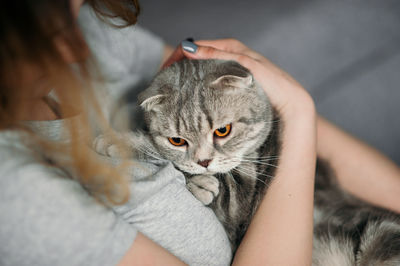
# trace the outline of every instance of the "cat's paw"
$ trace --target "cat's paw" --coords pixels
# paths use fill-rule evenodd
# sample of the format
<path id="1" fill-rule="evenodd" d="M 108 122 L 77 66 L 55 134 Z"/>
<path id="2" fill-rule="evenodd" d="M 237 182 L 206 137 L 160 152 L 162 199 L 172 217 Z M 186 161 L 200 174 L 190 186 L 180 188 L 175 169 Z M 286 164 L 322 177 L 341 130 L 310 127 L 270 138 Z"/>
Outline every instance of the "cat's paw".
<path id="1" fill-rule="evenodd" d="M 189 190 L 193 195 L 205 205 L 209 205 L 213 200 L 219 193 L 219 182 L 217 178 L 213 176 L 209 175 L 197 175 L 190 178 L 188 178 L 187 185 L 186 185 Z"/>
<path id="2" fill-rule="evenodd" d="M 107 134 L 102 134 L 95 138 L 92 145 L 94 150 L 98 153 L 106 156 L 120 158 L 118 157 L 123 157 L 121 146 L 121 141 L 124 137 L 121 135 L 116 133 L 113 137 L 111 135 Z"/>

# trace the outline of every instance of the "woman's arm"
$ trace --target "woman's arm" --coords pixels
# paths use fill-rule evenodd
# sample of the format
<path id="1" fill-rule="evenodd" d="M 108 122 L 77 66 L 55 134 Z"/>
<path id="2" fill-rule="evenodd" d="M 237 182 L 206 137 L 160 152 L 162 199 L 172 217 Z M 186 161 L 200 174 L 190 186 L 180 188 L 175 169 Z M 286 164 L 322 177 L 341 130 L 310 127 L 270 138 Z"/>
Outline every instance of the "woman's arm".
<path id="1" fill-rule="evenodd" d="M 202 41 L 196 42 L 199 46 L 194 48 L 195 52 L 183 51 L 186 57 L 197 59 L 213 58 L 237 61 L 250 70 L 265 90 L 274 106 L 279 110 L 283 121 L 283 144 L 278 171 L 258 209 L 244 238 L 234 258 L 234 264 L 239 265 L 311 265 L 313 221 L 313 197 L 316 151 L 316 114 L 312 99 L 304 89 L 286 73 L 275 66 L 266 59 L 235 40 L 221 40 L 219 41 Z M 191 43 L 183 43 L 183 49 L 187 45 Z M 175 52 L 174 57 L 180 57 Z"/>
<path id="2" fill-rule="evenodd" d="M 387 208 L 400 213 L 400 202 L 399 198 L 400 192 L 400 168 L 396 164 L 379 152 L 361 141 L 346 133 L 321 117 L 319 117 L 317 125 L 318 139 L 317 152 L 320 157 L 328 160 L 336 172 L 339 182 L 342 187 L 358 197 L 379 206 Z"/>
<path id="3" fill-rule="evenodd" d="M 266 265 L 310 265 L 312 248 L 311 241 L 313 220 L 313 197 L 316 145 L 315 141 L 314 114 L 313 110 L 299 110 L 301 114 L 292 113 L 293 116 L 284 117 L 283 144 L 278 171 L 265 196 L 235 256 L 235 264 L 242 265 L 255 265 L 261 262 Z"/>

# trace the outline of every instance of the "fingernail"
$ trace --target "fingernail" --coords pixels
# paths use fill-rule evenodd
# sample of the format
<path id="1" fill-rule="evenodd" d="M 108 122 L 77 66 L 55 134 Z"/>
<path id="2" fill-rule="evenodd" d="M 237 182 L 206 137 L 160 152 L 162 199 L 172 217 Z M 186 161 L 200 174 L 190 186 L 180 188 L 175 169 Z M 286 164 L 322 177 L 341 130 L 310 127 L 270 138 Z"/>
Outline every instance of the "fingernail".
<path id="1" fill-rule="evenodd" d="M 186 51 L 191 53 L 195 53 L 197 51 L 198 47 L 197 45 L 192 42 L 188 41 L 184 40 L 186 41 L 182 41 L 181 44 L 182 48 Z"/>
<path id="2" fill-rule="evenodd" d="M 194 43 L 192 42 L 194 42 L 194 38 L 190 37 L 189 37 L 185 39 L 186 41 Z"/>

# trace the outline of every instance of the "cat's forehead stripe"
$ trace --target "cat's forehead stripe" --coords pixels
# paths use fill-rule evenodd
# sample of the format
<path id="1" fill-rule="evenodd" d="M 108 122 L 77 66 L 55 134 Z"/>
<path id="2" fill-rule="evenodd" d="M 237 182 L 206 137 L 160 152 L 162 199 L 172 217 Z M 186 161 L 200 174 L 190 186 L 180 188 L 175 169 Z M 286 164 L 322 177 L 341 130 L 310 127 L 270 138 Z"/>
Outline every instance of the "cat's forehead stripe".
<path id="1" fill-rule="evenodd" d="M 180 119 L 182 125 L 184 126 L 184 130 L 187 131 L 189 130 L 188 119 L 185 119 L 182 114 L 179 118 L 179 121 Z"/>
<path id="2" fill-rule="evenodd" d="M 200 133 L 202 130 L 202 124 L 203 120 L 202 122 L 202 117 L 200 113 L 197 117 L 197 127 Z"/>
<path id="3" fill-rule="evenodd" d="M 182 88 L 184 84 L 185 81 L 184 78 L 181 77 L 184 77 L 185 71 L 185 64 L 184 64 L 178 69 L 180 70 L 180 74 L 178 76 L 177 74 L 178 81 L 178 83 L 177 81 L 179 87 Z"/>
<path id="4" fill-rule="evenodd" d="M 206 100 L 204 95 L 202 94 L 204 93 L 199 93 L 199 103 L 201 110 L 205 115 L 210 128 L 213 128 L 213 122 L 209 112 L 206 107 L 205 104 L 205 100 Z"/>
<path id="5" fill-rule="evenodd" d="M 180 124 L 180 123 L 179 119 L 175 119 L 175 129 L 178 135 L 181 135 Z"/>
<path id="6" fill-rule="evenodd" d="M 201 68 L 199 66 L 199 62 L 194 60 L 193 60 L 189 62 L 192 62 L 193 66 L 192 69 L 192 75 L 197 77 L 196 78 L 198 81 L 200 78 L 200 70 Z"/>

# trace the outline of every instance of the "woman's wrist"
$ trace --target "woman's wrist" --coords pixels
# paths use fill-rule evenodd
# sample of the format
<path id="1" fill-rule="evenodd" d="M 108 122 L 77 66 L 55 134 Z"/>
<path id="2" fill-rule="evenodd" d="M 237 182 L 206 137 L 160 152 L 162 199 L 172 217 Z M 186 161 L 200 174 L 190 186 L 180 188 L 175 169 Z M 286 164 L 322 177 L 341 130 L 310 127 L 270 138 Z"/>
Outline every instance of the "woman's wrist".
<path id="1" fill-rule="evenodd" d="M 317 113 L 316 110 L 315 105 L 313 100 L 309 94 L 305 92 L 301 92 L 296 95 L 292 95 L 287 97 L 284 101 L 281 101 L 281 104 L 277 107 L 279 111 L 281 118 L 285 124 L 294 122 L 298 122 L 306 124 L 311 123 L 315 128 L 316 126 Z"/>

